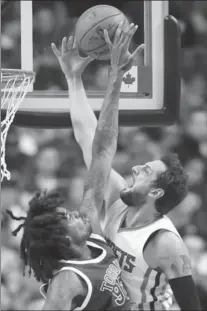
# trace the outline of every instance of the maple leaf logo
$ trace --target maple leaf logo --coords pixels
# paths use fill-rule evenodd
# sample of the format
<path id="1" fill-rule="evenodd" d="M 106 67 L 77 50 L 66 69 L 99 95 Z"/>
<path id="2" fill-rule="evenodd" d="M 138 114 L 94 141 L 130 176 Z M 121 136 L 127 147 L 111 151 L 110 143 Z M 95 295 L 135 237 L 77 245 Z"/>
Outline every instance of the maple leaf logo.
<path id="1" fill-rule="evenodd" d="M 128 84 L 128 87 L 134 83 L 135 79 L 134 76 L 133 78 L 129 72 L 123 79 L 123 81 L 127 86 Z"/>

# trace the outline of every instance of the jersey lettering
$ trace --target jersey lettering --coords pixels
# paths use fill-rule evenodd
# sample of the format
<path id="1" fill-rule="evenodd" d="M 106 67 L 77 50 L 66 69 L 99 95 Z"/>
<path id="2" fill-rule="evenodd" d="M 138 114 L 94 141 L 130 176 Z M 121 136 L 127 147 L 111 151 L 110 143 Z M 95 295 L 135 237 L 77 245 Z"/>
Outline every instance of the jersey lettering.
<path id="1" fill-rule="evenodd" d="M 120 278 L 121 272 L 121 270 L 119 266 L 118 259 L 114 260 L 112 264 L 110 264 L 108 269 L 107 269 L 104 277 L 104 281 L 102 283 L 100 290 L 103 291 L 107 290 L 111 292 L 115 298 L 115 301 L 118 306 L 121 306 L 129 299 L 127 295 L 126 291 Z"/>
<path id="2" fill-rule="evenodd" d="M 133 269 L 135 266 L 134 264 L 133 266 L 133 262 L 134 262 L 136 258 L 134 256 L 127 254 L 125 263 L 124 270 L 130 273 L 131 273 Z"/>
<path id="3" fill-rule="evenodd" d="M 119 261 L 119 265 L 120 265 L 122 269 L 130 273 L 132 273 L 133 269 L 136 266 L 132 263 L 137 259 L 135 257 L 125 252 L 115 245 L 110 239 L 106 238 L 105 238 L 108 244 L 113 250 L 115 254 Z"/>

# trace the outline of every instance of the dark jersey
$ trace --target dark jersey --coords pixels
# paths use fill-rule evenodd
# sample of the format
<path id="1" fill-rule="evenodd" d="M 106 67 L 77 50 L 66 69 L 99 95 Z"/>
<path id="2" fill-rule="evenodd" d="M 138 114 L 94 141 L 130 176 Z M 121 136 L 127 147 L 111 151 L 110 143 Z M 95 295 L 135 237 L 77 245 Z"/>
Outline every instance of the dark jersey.
<path id="1" fill-rule="evenodd" d="M 114 254 L 113 250 L 108 246 L 105 240 L 100 236 L 92 233 L 86 244 L 91 248 L 95 248 L 99 253 L 98 257 L 88 260 L 80 261 L 68 260 L 60 260 L 60 269 L 55 274 L 59 273 L 61 271 L 72 271 L 79 275 L 85 283 L 87 285 L 88 291 L 85 299 L 80 301 L 80 304 L 76 298 L 77 310 L 129 310 L 129 298 L 121 278 L 121 270 L 117 259 Z"/>

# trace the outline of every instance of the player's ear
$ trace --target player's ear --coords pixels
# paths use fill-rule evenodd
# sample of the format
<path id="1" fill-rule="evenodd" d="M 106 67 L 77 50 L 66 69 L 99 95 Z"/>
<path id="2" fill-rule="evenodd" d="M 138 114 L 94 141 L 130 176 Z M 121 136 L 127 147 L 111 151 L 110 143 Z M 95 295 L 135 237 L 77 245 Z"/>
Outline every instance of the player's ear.
<path id="1" fill-rule="evenodd" d="M 155 188 L 151 189 L 151 190 L 148 195 L 149 196 L 152 198 L 154 198 L 156 200 L 160 198 L 164 195 L 164 190 L 160 188 Z"/>

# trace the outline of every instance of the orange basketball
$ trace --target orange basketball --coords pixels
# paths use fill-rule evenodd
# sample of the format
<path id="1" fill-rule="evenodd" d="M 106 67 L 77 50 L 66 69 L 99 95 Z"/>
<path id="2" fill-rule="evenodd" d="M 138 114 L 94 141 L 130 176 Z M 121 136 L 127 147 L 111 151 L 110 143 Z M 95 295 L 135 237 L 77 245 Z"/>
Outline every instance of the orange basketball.
<path id="1" fill-rule="evenodd" d="M 113 40 L 117 27 L 120 22 L 124 22 L 123 26 L 126 26 L 128 23 L 126 16 L 118 9 L 112 6 L 106 5 L 97 5 L 86 10 L 80 17 L 77 22 L 76 29 L 76 37 L 78 46 L 81 51 L 95 59 L 106 60 L 110 58 L 109 50 L 104 38 L 103 30 L 106 29 L 108 30 L 109 38 Z"/>

